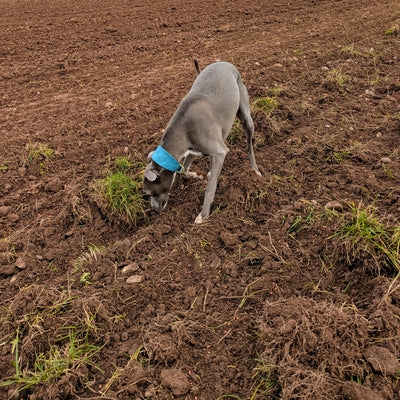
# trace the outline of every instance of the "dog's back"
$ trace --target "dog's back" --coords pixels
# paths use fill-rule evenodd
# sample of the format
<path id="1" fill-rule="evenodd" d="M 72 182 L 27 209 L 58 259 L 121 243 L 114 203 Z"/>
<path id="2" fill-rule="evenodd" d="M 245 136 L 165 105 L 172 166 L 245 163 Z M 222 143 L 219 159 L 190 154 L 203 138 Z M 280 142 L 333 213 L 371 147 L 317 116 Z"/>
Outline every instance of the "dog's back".
<path id="1" fill-rule="evenodd" d="M 205 117 L 221 126 L 225 137 L 229 132 L 240 105 L 242 86 L 243 86 L 239 72 L 232 64 L 225 62 L 217 62 L 206 67 L 199 75 L 194 82 L 190 91 L 184 100 L 185 105 L 189 105 L 188 110 L 192 109 L 199 116 L 200 109 L 206 112 Z"/>

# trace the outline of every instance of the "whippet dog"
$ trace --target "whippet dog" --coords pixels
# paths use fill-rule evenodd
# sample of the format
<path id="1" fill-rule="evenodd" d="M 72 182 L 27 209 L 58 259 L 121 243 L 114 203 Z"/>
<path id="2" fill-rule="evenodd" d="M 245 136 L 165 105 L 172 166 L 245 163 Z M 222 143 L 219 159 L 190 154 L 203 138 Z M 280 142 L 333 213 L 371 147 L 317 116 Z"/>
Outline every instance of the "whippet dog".
<path id="1" fill-rule="evenodd" d="M 240 120 L 244 127 L 247 135 L 247 149 L 250 160 L 251 167 L 257 175 L 262 176 L 255 160 L 252 143 L 254 131 L 254 125 L 250 113 L 249 99 L 247 90 L 243 83 L 239 72 L 232 64 L 225 62 L 217 62 L 210 65 L 200 72 L 196 59 L 194 63 L 199 74 L 190 91 L 180 104 L 170 121 L 162 137 L 161 142 L 157 149 L 149 154 L 149 161 L 144 174 L 143 188 L 145 193 L 150 196 L 152 210 L 160 211 L 166 206 L 176 172 L 180 172 L 188 176 L 196 176 L 189 170 L 195 156 L 211 156 L 211 167 L 203 205 L 201 211 L 195 219 L 195 224 L 203 223 L 210 214 L 210 208 L 215 196 L 218 178 L 221 172 L 225 157 L 229 150 L 225 143 L 236 117 Z"/>

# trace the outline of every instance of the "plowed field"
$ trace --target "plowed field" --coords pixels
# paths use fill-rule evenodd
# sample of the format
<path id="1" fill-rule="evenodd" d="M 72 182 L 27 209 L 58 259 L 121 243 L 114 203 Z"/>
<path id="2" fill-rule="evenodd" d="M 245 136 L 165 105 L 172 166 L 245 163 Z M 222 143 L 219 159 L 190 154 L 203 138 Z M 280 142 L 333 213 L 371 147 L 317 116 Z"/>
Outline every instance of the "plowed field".
<path id="1" fill-rule="evenodd" d="M 359 2 L 355 0 L 244 1 L 172 0 L 147 1 L 1 0 L 0 11 L 0 399 L 194 399 L 375 400 L 400 399 L 400 282 L 397 278 L 400 268 L 400 4 L 393 0 Z M 201 69 L 218 60 L 231 62 L 238 68 L 249 93 L 255 127 L 254 150 L 262 178 L 250 170 L 243 130 L 236 124 L 228 140 L 229 151 L 221 174 L 210 217 L 201 226 L 193 223 L 202 205 L 210 160 L 198 157 L 192 168 L 205 179 L 186 179 L 177 175 L 166 210 L 158 214 L 147 208 L 145 217 L 130 225 L 99 203 L 96 183 L 107 175 L 121 156 L 129 160 L 140 174 L 149 152 L 155 149 L 169 120 L 196 78 L 193 57 L 198 59 Z"/>

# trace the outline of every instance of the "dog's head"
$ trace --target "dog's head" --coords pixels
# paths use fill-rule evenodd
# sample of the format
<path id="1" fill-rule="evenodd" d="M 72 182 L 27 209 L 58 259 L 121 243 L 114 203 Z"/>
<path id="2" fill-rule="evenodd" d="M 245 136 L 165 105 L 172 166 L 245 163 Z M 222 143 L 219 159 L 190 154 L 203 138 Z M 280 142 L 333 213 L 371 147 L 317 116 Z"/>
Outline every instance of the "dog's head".
<path id="1" fill-rule="evenodd" d="M 159 166 L 158 164 L 151 160 L 147 166 L 144 174 L 143 187 L 144 193 L 150 196 L 151 206 L 152 209 L 158 212 L 165 208 L 167 204 L 170 192 L 173 182 L 175 173 L 167 170 Z M 149 153 L 148 159 L 150 160 L 152 153 Z"/>

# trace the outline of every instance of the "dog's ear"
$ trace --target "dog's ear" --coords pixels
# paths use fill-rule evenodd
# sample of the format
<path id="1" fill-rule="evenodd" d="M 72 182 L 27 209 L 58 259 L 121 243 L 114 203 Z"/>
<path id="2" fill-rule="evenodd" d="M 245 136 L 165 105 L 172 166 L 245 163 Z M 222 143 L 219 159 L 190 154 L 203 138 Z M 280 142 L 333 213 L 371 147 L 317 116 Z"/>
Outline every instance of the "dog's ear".
<path id="1" fill-rule="evenodd" d="M 147 157 L 147 161 L 150 162 L 151 160 L 151 158 L 153 154 L 155 151 L 151 151 L 148 155 Z"/>
<path id="2" fill-rule="evenodd" d="M 145 171 L 144 176 L 146 178 L 150 181 L 152 182 L 156 180 L 158 176 L 158 172 L 157 170 L 152 168 L 148 166 Z"/>

